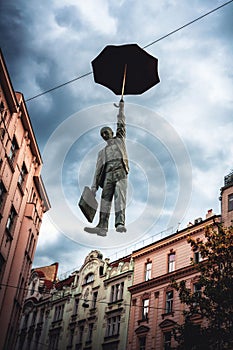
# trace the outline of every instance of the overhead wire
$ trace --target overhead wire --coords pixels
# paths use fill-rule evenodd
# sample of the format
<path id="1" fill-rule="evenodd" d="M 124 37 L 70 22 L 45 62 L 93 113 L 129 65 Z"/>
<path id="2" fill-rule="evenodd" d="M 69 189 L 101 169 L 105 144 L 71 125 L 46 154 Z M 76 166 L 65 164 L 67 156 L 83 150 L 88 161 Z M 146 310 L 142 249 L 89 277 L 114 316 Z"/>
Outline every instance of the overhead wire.
<path id="1" fill-rule="evenodd" d="M 228 5 L 233 2 L 233 0 L 230 0 L 225 3 L 215 8 L 187 23 L 168 33 L 155 40 L 148 44 L 141 48 L 143 48 L 143 49 L 147 48 L 164 39 L 172 35 L 190 25 L 213 13 L 227 5 Z M 24 100 L 27 102 L 31 101 L 48 93 L 58 89 L 74 82 L 92 74 L 94 72 L 90 71 L 75 78 L 44 91 L 40 93 Z M 7 108 L 2 110 L 0 111 L 2 112 L 6 111 L 9 109 Z"/>
<path id="2" fill-rule="evenodd" d="M 165 35 L 164 35 L 152 42 L 144 46 L 143 49 L 147 48 L 164 39 L 174 34 L 188 26 L 198 21 L 229 4 L 233 2 L 233 0 L 231 0 L 213 9 L 189 22 L 170 32 Z M 89 72 L 84 74 L 66 82 L 44 91 L 32 97 L 25 100 L 25 102 L 26 102 L 30 101 L 50 92 L 51 92 L 64 86 L 74 82 L 87 76 L 94 73 L 91 71 Z"/>
<path id="3" fill-rule="evenodd" d="M 233 0 L 231 0 L 215 8 L 204 14 L 189 22 L 176 29 L 161 37 L 145 46 L 142 48 L 144 49 L 160 41 L 177 32 L 194 23 L 205 17 L 214 12 L 227 5 L 232 2 L 233 2 Z"/>
<path id="4" fill-rule="evenodd" d="M 15 286 L 1 283 L 0 286 L 1 287 L 5 287 L 14 288 L 19 290 L 32 291 L 32 289 L 24 287 Z M 48 292 L 42 292 L 41 295 L 45 295 L 52 296 L 54 295 L 61 299 L 67 297 L 64 295 L 58 294 L 62 292 L 62 290 L 58 290 L 53 294 L 52 294 Z M 162 310 L 166 310 L 166 308 L 164 307 L 157 307 L 148 305 L 147 308 L 149 309 Z M 144 306 L 142 305 L 133 305 L 130 303 L 124 303 L 123 301 L 124 306 L 144 308 Z M 93 301 L 93 300 L 85 298 L 78 298 L 79 301 L 82 301 L 88 303 L 88 302 L 92 303 Z M 107 304 L 108 306 L 109 302 L 108 301 L 98 300 L 96 300 L 96 303 L 103 304 Z M 44 303 L 50 302 L 49 298 L 47 299 L 40 299 L 40 302 L 46 302 Z M 174 312 L 183 312 L 183 309 L 173 309 Z M 120 301 L 116 301 L 116 303 L 118 302 Z M 29 297 L 28 300 L 30 299 Z"/>

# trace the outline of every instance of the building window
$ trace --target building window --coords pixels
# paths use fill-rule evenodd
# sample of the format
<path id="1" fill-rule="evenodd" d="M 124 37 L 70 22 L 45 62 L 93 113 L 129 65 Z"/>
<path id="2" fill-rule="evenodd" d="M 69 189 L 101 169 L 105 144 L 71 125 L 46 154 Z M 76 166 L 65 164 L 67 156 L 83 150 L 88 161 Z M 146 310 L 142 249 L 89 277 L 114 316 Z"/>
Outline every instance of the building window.
<path id="1" fill-rule="evenodd" d="M 44 318 L 45 310 L 43 307 L 40 311 L 39 322 L 39 323 L 43 323 Z"/>
<path id="2" fill-rule="evenodd" d="M 98 295 L 98 292 L 97 291 L 93 293 L 92 305 L 91 306 L 92 308 L 96 308 L 96 304 Z"/>
<path id="3" fill-rule="evenodd" d="M 194 263 L 197 264 L 203 260 L 203 259 L 200 252 L 199 251 L 195 251 L 197 252 L 194 252 Z"/>
<path id="4" fill-rule="evenodd" d="M 0 181 L 0 209 L 1 209 L 4 203 L 6 194 L 6 190 L 4 185 L 2 181 Z"/>
<path id="5" fill-rule="evenodd" d="M 79 327 L 78 338 L 78 345 L 82 344 L 84 331 L 84 325 L 80 325 Z"/>
<path id="6" fill-rule="evenodd" d="M 151 279 L 152 273 L 152 262 L 149 262 L 145 264 L 145 281 L 147 281 Z"/>
<path id="7" fill-rule="evenodd" d="M 194 283 L 193 287 L 193 291 L 197 296 L 201 296 L 202 290 L 200 283 Z"/>
<path id="8" fill-rule="evenodd" d="M 0 254 L 0 276 L 3 269 L 4 263 L 5 265 L 5 260 L 1 253 Z"/>
<path id="9" fill-rule="evenodd" d="M 124 282 L 122 282 L 111 286 L 111 291 L 110 302 L 114 302 L 122 300 L 123 298 Z"/>
<path id="10" fill-rule="evenodd" d="M 101 266 L 99 268 L 99 276 L 102 276 L 104 272 L 104 268 L 105 267 Z"/>
<path id="11" fill-rule="evenodd" d="M 59 330 L 55 330 L 51 332 L 49 338 L 49 349 L 51 350 L 55 350 L 59 349 L 59 340 L 60 332 Z"/>
<path id="12" fill-rule="evenodd" d="M 28 254 L 32 253 L 33 249 L 32 251 L 32 248 L 34 244 L 33 245 L 34 240 L 34 236 L 32 232 L 31 233 L 31 229 L 29 229 L 29 232 L 27 245 L 26 250 Z"/>
<path id="13" fill-rule="evenodd" d="M 145 350 L 146 348 L 146 336 L 143 336 L 139 337 L 139 350 Z"/>
<path id="14" fill-rule="evenodd" d="M 73 315 L 77 315 L 78 311 L 79 299 L 77 298 L 76 300 L 75 298 L 74 305 Z"/>
<path id="15" fill-rule="evenodd" d="M 233 209 L 233 194 L 229 194 L 231 195 L 228 195 L 228 211 L 232 211 Z"/>
<path id="16" fill-rule="evenodd" d="M 58 305 L 55 307 L 54 320 L 52 321 L 57 321 L 62 320 L 64 311 L 64 304 L 60 305 Z"/>
<path id="17" fill-rule="evenodd" d="M 27 169 L 24 163 L 23 164 L 21 168 L 18 180 L 18 184 L 21 186 L 23 186 L 24 181 L 25 183 L 26 176 L 28 173 Z"/>
<path id="18" fill-rule="evenodd" d="M 93 333 L 94 323 L 90 323 L 88 329 L 87 341 L 90 342 L 92 341 L 92 337 Z"/>
<path id="19" fill-rule="evenodd" d="M 12 205 L 10 213 L 8 217 L 6 225 L 6 229 L 10 232 L 14 231 L 13 230 L 14 225 L 17 213 L 16 212 L 13 206 Z"/>
<path id="20" fill-rule="evenodd" d="M 4 113 L 4 109 L 5 109 L 3 101 L 1 101 L 0 104 L 0 111 L 1 115 L 3 111 Z"/>
<path id="21" fill-rule="evenodd" d="M 32 318 L 32 325 L 35 325 L 36 321 L 37 314 L 37 310 L 36 309 L 33 313 Z"/>
<path id="22" fill-rule="evenodd" d="M 19 148 L 16 140 L 15 137 L 14 137 L 12 141 L 11 147 L 9 152 L 8 157 L 11 161 L 13 164 L 18 148 Z"/>
<path id="23" fill-rule="evenodd" d="M 33 280 L 32 285 L 30 291 L 30 295 L 33 295 L 35 292 L 36 282 L 34 281 Z"/>
<path id="24" fill-rule="evenodd" d="M 68 345 L 69 348 L 72 348 L 74 335 L 74 328 L 70 328 L 70 332 L 69 336 Z"/>
<path id="25" fill-rule="evenodd" d="M 175 269 L 175 253 L 172 253 L 168 255 L 168 272 L 173 272 Z"/>
<path id="26" fill-rule="evenodd" d="M 149 299 L 143 299 L 142 304 L 142 320 L 146 320 L 148 319 L 149 307 Z"/>
<path id="27" fill-rule="evenodd" d="M 90 273 L 86 276 L 84 284 L 85 283 L 86 284 L 94 281 L 94 274 L 92 273 Z"/>
<path id="28" fill-rule="evenodd" d="M 27 328 L 29 317 L 29 313 L 28 313 L 24 315 L 23 328 Z"/>
<path id="29" fill-rule="evenodd" d="M 171 332 L 169 331 L 170 332 L 165 332 L 164 335 L 164 350 L 170 350 L 171 348 Z"/>
<path id="30" fill-rule="evenodd" d="M 172 313 L 173 303 L 173 291 L 170 291 L 166 292 L 166 313 Z"/>
<path id="31" fill-rule="evenodd" d="M 120 315 L 116 315 L 118 316 L 109 317 L 107 321 L 106 336 L 107 337 L 118 335 L 119 335 L 120 327 L 120 321 L 121 317 Z"/>

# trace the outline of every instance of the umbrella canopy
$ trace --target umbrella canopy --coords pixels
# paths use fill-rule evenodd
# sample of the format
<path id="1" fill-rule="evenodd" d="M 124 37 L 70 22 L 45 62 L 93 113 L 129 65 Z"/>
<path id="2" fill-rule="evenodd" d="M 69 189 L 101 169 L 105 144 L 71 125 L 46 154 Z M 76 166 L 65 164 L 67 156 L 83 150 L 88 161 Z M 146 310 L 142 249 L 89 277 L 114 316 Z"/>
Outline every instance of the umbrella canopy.
<path id="1" fill-rule="evenodd" d="M 141 48 L 136 44 L 129 44 L 118 46 L 110 45 L 106 46 L 98 56 L 91 62 L 93 70 L 95 82 L 100 84 L 110 89 L 117 95 L 141 94 L 143 93 L 155 85 L 160 81 L 158 74 L 158 60 Z"/>

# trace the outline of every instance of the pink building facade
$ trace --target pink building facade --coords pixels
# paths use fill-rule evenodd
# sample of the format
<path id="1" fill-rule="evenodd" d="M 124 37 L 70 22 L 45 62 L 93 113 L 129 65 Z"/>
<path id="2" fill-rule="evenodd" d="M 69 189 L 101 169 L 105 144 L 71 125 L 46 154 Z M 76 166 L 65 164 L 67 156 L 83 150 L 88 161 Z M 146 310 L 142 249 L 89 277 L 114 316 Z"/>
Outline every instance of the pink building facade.
<path id="1" fill-rule="evenodd" d="M 186 285 L 194 292 L 199 291 L 198 278 L 198 274 L 194 266 L 190 264 L 190 258 L 197 262 L 201 259 L 199 252 L 193 252 L 190 245 L 186 242 L 189 236 L 196 239 L 198 237 L 203 238 L 206 227 L 216 222 L 221 222 L 223 226 L 228 227 L 232 225 L 233 215 L 233 172 L 224 178 L 224 185 L 221 189 L 221 215 L 214 215 L 211 210 L 208 211 L 204 220 L 200 218 L 196 219 L 193 224 L 189 223 L 188 227 L 152 244 L 137 250 L 132 253 L 132 257 L 134 262 L 134 276 L 133 285 L 128 289 L 131 293 L 131 307 L 128 330 L 127 350 L 167 350 L 176 348 L 177 344 L 173 337 L 172 330 L 177 323 L 182 325 L 184 305 L 180 303 L 178 292 L 171 287 L 172 280 L 181 281 L 186 279 Z M 194 321 L 201 325 L 203 320 L 198 318 Z"/>
<path id="2" fill-rule="evenodd" d="M 42 161 L 23 96 L 21 93 L 16 93 L 13 89 L 4 59 L 0 51 L 0 279 L 1 283 L 0 296 L 0 327 L 1 331 L 0 344 L 0 349 L 13 349 L 19 320 L 25 295 L 25 289 L 27 285 L 36 247 L 43 215 L 50 207 L 49 201 L 40 175 L 42 166 Z"/>

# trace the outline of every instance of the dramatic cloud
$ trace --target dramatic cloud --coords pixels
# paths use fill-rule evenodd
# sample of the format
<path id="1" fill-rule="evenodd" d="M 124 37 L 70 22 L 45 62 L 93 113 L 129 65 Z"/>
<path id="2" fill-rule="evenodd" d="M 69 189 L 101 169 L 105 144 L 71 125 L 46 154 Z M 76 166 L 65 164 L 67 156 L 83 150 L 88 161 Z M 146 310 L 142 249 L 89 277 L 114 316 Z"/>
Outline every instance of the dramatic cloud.
<path id="1" fill-rule="evenodd" d="M 224 1 L 197 1 L 191 7 L 188 1 L 122 1 L 114 2 L 105 0 L 91 1 L 77 1 L 73 0 L 45 2 L 10 0 L 0 5 L 1 17 L 0 22 L 1 46 L 15 90 L 21 91 L 24 95 L 40 149 L 44 160 L 43 176 L 52 206 L 51 211 L 45 216 L 42 226 L 34 265 L 40 266 L 58 261 L 62 272 L 74 269 L 79 266 L 91 248 L 102 249 L 105 256 L 118 256 L 121 250 L 123 255 L 140 246 L 142 237 L 148 243 L 163 236 L 160 231 L 170 232 L 170 226 L 175 230 L 200 216 L 204 218 L 208 209 L 212 208 L 215 213 L 221 212 L 218 197 L 224 176 L 231 171 L 233 150 L 232 135 L 233 86 L 232 67 L 233 50 L 232 41 L 232 3 L 225 6 L 177 32 L 157 42 L 156 40 L 224 3 Z M 87 224 L 77 205 L 83 186 L 91 184 L 97 153 L 103 144 L 98 132 L 101 126 L 109 123 L 114 129 L 117 110 L 112 105 L 120 99 L 106 88 L 94 83 L 91 62 L 107 44 L 136 43 L 158 58 L 161 83 L 139 96 L 125 96 L 125 103 L 128 126 L 127 142 L 130 161 L 130 166 L 127 214 L 128 231 L 125 237 L 117 236 L 113 228 L 114 224 L 111 218 L 111 230 L 107 239 L 86 236 L 82 229 Z M 48 90 L 82 76 L 86 76 L 34 99 L 31 98 Z"/>

